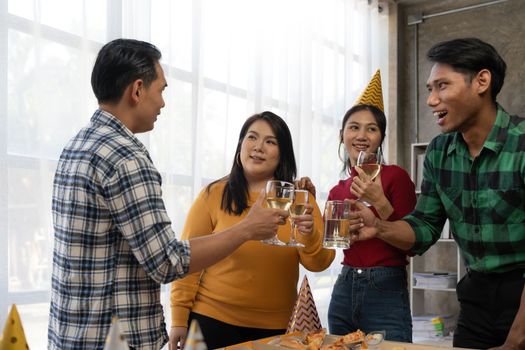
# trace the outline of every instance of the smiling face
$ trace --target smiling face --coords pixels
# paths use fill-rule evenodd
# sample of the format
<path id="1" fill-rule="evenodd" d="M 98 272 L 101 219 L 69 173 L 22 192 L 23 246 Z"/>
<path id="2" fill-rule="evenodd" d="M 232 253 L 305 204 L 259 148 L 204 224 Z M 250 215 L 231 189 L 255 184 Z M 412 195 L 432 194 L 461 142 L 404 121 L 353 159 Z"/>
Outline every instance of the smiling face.
<path id="1" fill-rule="evenodd" d="M 257 120 L 250 125 L 241 143 L 240 159 L 244 172 L 244 174 L 249 183 L 256 181 L 264 181 L 272 179 L 279 163 L 280 159 L 280 150 L 277 138 L 269 123 L 263 120 Z"/>
<path id="2" fill-rule="evenodd" d="M 430 75 L 427 81 L 427 88 L 429 92 L 427 103 L 432 110 L 437 123 L 443 133 L 455 131 L 464 132 L 471 128 L 476 122 L 478 114 L 482 104 L 482 99 L 479 93 L 485 91 L 479 86 L 478 76 L 470 77 L 470 75 L 465 74 L 455 71 L 450 65 L 437 63 L 432 68 Z"/>
<path id="3" fill-rule="evenodd" d="M 382 137 L 380 129 L 375 117 L 371 111 L 366 109 L 363 109 L 351 114 L 348 118 L 342 131 L 342 137 L 346 150 L 349 155 L 352 167 L 356 164 L 357 158 L 360 151 L 376 152 L 381 143 Z"/>

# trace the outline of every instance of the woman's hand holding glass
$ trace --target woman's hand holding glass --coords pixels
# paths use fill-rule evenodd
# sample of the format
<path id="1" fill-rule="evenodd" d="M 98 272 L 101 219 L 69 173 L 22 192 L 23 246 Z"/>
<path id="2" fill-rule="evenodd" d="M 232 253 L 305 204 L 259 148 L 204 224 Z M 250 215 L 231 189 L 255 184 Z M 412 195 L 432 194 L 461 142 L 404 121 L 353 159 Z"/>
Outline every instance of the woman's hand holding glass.
<path id="1" fill-rule="evenodd" d="M 383 191 L 382 184 L 380 176 L 376 177 L 373 181 L 369 179 L 362 169 L 356 167 L 356 171 L 358 175 L 353 178 L 352 183 L 350 187 L 350 192 L 357 198 L 366 204 L 367 202 L 373 206 L 377 203 L 386 198 Z"/>
<path id="2" fill-rule="evenodd" d="M 294 192 L 294 199 L 293 203 L 290 207 L 290 216 L 291 228 L 290 239 L 286 246 L 304 247 L 304 244 L 296 241 L 296 237 L 295 233 L 299 223 L 305 232 L 307 229 L 311 230 L 310 223 L 311 222 L 313 227 L 313 219 L 310 209 L 310 214 L 308 214 L 309 198 L 309 194 L 307 190 L 302 190 L 296 189 Z"/>
<path id="3" fill-rule="evenodd" d="M 285 210 L 289 210 L 293 202 L 294 198 L 294 185 L 288 182 L 277 180 L 269 180 L 266 185 L 266 202 L 270 208 Z M 263 240 L 262 242 L 267 244 L 283 246 L 287 244 L 278 239 L 277 234 L 270 239 Z M 282 217 L 282 221 L 278 222 L 281 224 L 285 224 L 285 217 Z"/>
<path id="4" fill-rule="evenodd" d="M 316 195 L 316 188 L 315 186 L 309 177 L 302 177 L 298 180 L 295 180 L 294 183 L 296 189 L 299 189 L 306 190 L 312 194 L 315 199 Z"/>
<path id="5" fill-rule="evenodd" d="M 355 169 L 358 174 L 358 177 L 354 178 L 352 182 L 351 191 L 361 202 L 368 206 L 372 206 L 365 198 L 370 196 L 372 200 L 380 194 L 379 190 L 382 194 L 382 190 L 379 176 L 381 167 L 381 154 L 378 149 L 377 153 L 373 153 L 365 151 L 360 151 L 356 164 Z"/>

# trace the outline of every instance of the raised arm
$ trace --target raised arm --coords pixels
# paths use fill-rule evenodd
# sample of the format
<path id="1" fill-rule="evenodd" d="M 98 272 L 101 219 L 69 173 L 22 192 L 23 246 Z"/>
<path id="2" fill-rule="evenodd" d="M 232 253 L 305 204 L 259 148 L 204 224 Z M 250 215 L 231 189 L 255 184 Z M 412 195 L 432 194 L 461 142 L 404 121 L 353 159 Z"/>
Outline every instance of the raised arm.
<path id="1" fill-rule="evenodd" d="M 210 236 L 196 238 L 189 241 L 180 241 L 176 239 L 162 199 L 160 176 L 149 160 L 139 158 L 130 160 L 120 165 L 115 174 L 104 184 L 105 198 L 108 204 L 113 222 L 129 245 L 133 254 L 144 269 L 148 276 L 159 283 L 167 283 L 184 276 L 189 273 L 196 272 L 219 261 L 231 253 L 246 241 L 267 239 L 276 234 L 279 224 L 284 224 L 289 211 L 261 207 L 266 193 L 262 192 L 246 217 L 242 221 L 228 229 Z"/>
<path id="2" fill-rule="evenodd" d="M 276 234 L 279 224 L 286 223 L 283 219 L 289 215 L 288 211 L 276 209 L 265 208 L 262 206 L 265 196 L 264 190 L 263 190 L 245 218 L 237 224 L 223 231 L 207 237 L 201 237 L 190 240 L 191 252 L 191 256 L 189 272 L 196 272 L 221 260 L 230 254 L 242 244 L 250 240 L 261 240 L 271 238 Z"/>

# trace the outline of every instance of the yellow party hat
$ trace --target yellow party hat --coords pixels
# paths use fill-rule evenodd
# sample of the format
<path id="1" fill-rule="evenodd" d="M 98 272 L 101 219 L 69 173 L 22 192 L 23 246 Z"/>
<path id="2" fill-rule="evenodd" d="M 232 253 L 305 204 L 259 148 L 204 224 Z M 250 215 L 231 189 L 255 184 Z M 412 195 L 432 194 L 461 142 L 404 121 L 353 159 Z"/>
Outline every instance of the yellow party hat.
<path id="1" fill-rule="evenodd" d="M 21 321 L 15 304 L 13 304 L 5 324 L 3 332 L 0 338 L 0 350 L 28 350 L 29 348 L 26 340 L 25 335 Z"/>
<path id="2" fill-rule="evenodd" d="M 184 346 L 184 350 L 207 350 L 207 346 L 204 340 L 198 321 L 194 319 L 191 323 L 189 331 Z"/>
<path id="3" fill-rule="evenodd" d="M 382 88 L 380 70 L 378 69 L 370 81 L 368 85 L 357 100 L 354 105 L 371 105 L 379 108 L 383 113 L 384 111 Z"/>
<path id="4" fill-rule="evenodd" d="M 286 333 L 301 332 L 312 332 L 320 330 L 322 327 L 311 290 L 306 276 L 305 274 L 298 295 L 287 329 Z"/>

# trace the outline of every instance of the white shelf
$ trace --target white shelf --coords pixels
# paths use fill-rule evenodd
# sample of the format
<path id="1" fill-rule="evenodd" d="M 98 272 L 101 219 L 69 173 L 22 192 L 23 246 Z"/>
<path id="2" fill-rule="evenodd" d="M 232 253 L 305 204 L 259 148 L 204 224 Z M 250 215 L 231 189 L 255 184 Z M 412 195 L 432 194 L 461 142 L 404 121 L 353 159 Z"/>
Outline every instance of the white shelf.
<path id="1" fill-rule="evenodd" d="M 414 344 L 426 345 L 430 345 L 435 346 L 447 348 L 452 348 L 453 344 L 453 340 L 451 336 L 446 336 L 441 339 L 431 338 L 414 338 L 413 341 Z"/>
<path id="2" fill-rule="evenodd" d="M 455 288 L 442 288 L 423 286 L 416 286 L 414 283 L 414 273 L 438 271 L 445 271 L 457 273 L 457 283 L 464 274 L 464 269 L 461 256 L 454 239 L 450 238 L 440 238 L 432 247 L 421 256 L 415 256 L 410 258 L 409 272 L 409 285 L 410 303 L 412 315 L 416 316 L 429 315 L 453 315 L 457 316 L 459 309 Z M 422 171 L 425 151 L 428 143 L 416 143 L 411 145 L 411 175 L 412 179 L 416 185 L 416 195 L 421 194 L 420 187 L 422 177 Z M 429 343 L 444 345 L 448 345 L 446 336 L 443 343 L 440 338 L 429 341 Z M 446 237 L 452 237 L 446 224 L 443 235 Z M 421 343 L 414 338 L 414 342 Z"/>
<path id="3" fill-rule="evenodd" d="M 412 289 L 415 290 L 426 290 L 443 291 L 450 292 L 454 292 L 457 290 L 454 288 L 445 288 L 429 287 L 413 286 Z"/>

